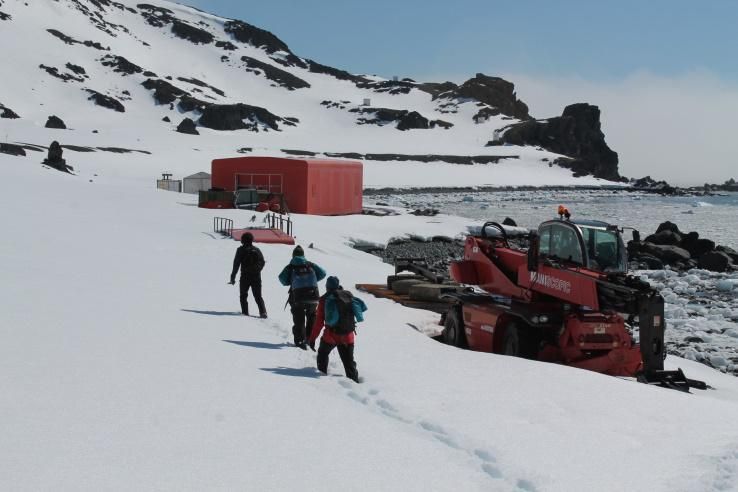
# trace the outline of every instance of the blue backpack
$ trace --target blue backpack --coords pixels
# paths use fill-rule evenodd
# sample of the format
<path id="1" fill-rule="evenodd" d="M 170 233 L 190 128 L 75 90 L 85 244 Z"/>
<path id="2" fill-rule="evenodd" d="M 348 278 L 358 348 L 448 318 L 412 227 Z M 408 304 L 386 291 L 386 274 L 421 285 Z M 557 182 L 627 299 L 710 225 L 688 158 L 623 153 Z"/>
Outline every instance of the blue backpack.
<path id="1" fill-rule="evenodd" d="M 317 275 L 309 262 L 303 265 L 293 265 L 291 279 L 291 294 L 293 302 L 299 304 L 317 304 L 320 296 L 318 288 Z"/>
<path id="2" fill-rule="evenodd" d="M 341 335 L 350 333 L 355 331 L 356 324 L 356 320 L 354 308 L 354 297 L 349 291 L 343 290 L 338 290 L 325 296 L 325 324 L 335 333 Z"/>

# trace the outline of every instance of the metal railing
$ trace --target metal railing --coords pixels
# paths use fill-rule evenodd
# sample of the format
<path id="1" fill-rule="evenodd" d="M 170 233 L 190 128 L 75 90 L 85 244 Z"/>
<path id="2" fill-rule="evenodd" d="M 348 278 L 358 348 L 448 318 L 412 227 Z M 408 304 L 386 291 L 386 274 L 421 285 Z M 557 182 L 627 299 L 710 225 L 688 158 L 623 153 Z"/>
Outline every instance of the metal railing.
<path id="1" fill-rule="evenodd" d="M 233 229 L 233 220 L 231 219 L 219 217 L 214 217 L 213 222 L 213 230 L 215 233 L 219 233 L 226 236 L 231 236 Z"/>
<path id="2" fill-rule="evenodd" d="M 292 237 L 292 228 L 293 224 L 291 218 L 283 215 L 275 213 L 271 213 L 265 217 L 265 221 L 270 228 L 275 229 L 279 229 L 283 232 Z"/>

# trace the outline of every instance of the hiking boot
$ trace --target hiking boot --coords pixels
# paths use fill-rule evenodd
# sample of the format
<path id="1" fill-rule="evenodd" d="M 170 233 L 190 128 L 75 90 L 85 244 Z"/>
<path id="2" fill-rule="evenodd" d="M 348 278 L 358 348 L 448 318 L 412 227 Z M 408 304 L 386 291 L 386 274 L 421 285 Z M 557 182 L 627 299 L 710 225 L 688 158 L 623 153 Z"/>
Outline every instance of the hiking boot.
<path id="1" fill-rule="evenodd" d="M 297 345 L 300 349 L 307 351 L 307 345 L 304 341 Z"/>
<path id="2" fill-rule="evenodd" d="M 259 317 L 263 319 L 267 319 L 267 313 L 265 312 L 262 313 L 261 312 Z"/>

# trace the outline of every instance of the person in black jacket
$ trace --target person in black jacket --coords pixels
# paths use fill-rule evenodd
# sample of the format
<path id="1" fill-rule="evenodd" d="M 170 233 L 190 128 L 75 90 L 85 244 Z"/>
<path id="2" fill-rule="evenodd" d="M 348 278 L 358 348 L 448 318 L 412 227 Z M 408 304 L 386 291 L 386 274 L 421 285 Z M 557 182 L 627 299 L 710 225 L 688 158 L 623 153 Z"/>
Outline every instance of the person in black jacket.
<path id="1" fill-rule="evenodd" d="M 233 263 L 233 267 L 229 284 L 235 284 L 235 277 L 240 267 L 241 271 L 240 284 L 240 299 L 242 314 L 249 316 L 248 299 L 248 293 L 250 289 L 258 307 L 261 318 L 267 318 L 267 313 L 261 291 L 262 290 L 261 271 L 264 267 L 265 261 L 261 252 L 257 247 L 253 246 L 253 234 L 246 232 L 241 237 L 242 246 L 237 249 Z"/>

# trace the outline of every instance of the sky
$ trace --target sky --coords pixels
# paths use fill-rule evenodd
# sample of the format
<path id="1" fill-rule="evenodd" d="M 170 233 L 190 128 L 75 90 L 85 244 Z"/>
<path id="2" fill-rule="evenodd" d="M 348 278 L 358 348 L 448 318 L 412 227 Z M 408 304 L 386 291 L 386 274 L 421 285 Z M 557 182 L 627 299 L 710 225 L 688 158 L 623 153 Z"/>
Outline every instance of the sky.
<path id="1" fill-rule="evenodd" d="M 738 65 L 735 61 L 735 48 L 738 44 L 738 2 L 730 0 L 671 0 L 600 2 L 580 0 L 504 0 L 458 0 L 452 4 L 438 0 L 372 0 L 271 0 L 267 3 L 236 0 L 185 0 L 190 5 L 227 17 L 238 18 L 275 33 L 298 55 L 356 73 L 409 77 L 417 80 L 462 82 L 479 72 L 504 77 L 517 85 L 518 96 L 529 105 L 531 114 L 540 118 L 558 115 L 569 102 L 589 102 L 602 108 L 604 133 L 610 146 L 620 154 L 620 173 L 637 178 L 647 174 L 681 185 L 723 181 L 738 176 L 738 158 L 733 158 L 730 143 L 738 127 L 732 119 L 738 110 Z"/>

